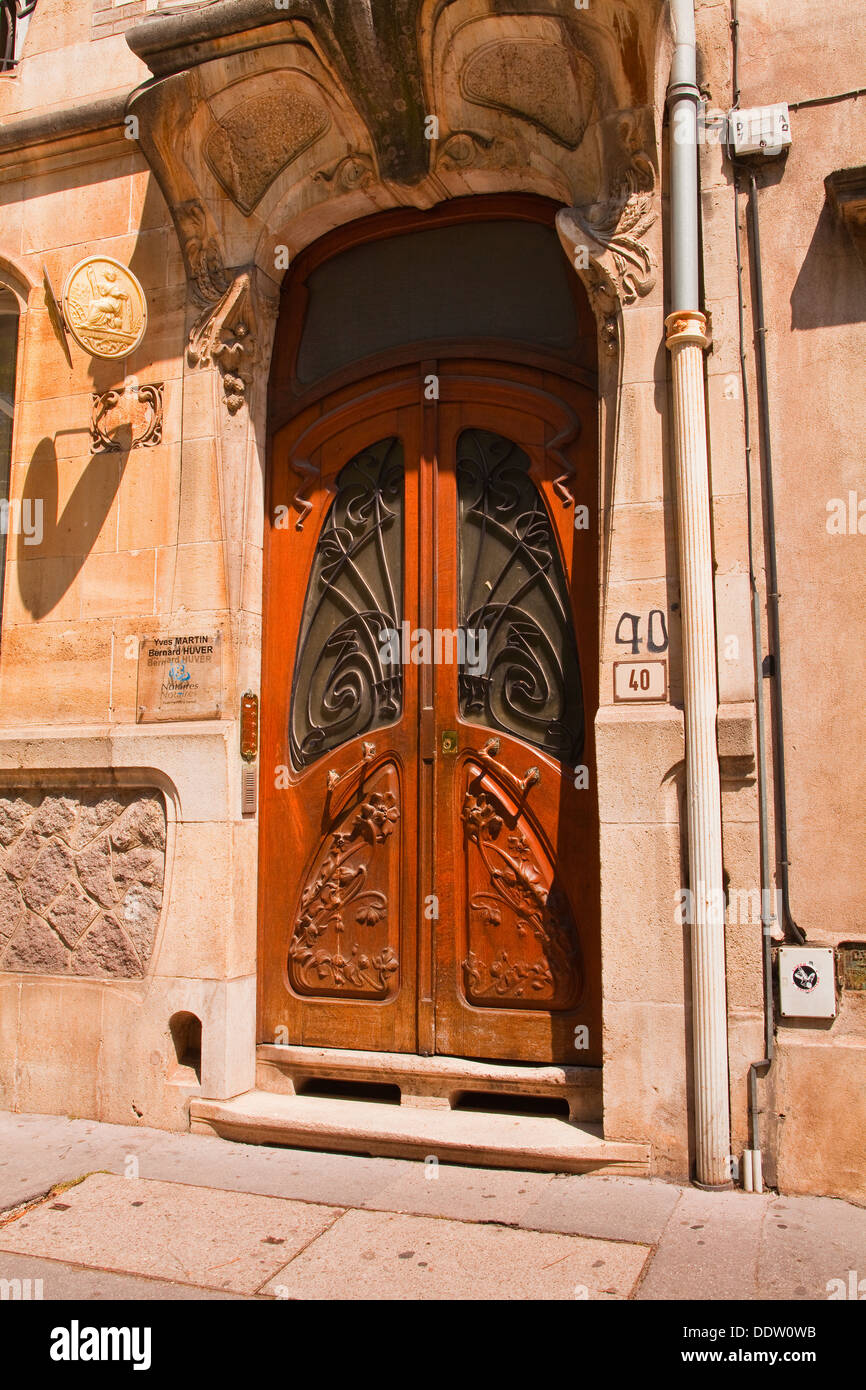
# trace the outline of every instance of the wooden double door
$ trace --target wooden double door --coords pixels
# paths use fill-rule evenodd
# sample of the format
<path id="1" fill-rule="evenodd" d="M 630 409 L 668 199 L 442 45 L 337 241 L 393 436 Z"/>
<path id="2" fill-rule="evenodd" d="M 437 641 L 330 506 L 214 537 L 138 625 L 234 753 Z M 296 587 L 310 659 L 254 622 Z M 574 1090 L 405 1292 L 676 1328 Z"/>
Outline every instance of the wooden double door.
<path id="1" fill-rule="evenodd" d="M 577 383 L 503 363 L 418 363 L 347 389 L 304 411 L 273 438 L 266 546 L 260 862 L 260 1038 L 315 1046 L 589 1065 L 600 1063 L 598 826 L 592 725 L 597 701 L 597 569 L 595 398 Z"/>

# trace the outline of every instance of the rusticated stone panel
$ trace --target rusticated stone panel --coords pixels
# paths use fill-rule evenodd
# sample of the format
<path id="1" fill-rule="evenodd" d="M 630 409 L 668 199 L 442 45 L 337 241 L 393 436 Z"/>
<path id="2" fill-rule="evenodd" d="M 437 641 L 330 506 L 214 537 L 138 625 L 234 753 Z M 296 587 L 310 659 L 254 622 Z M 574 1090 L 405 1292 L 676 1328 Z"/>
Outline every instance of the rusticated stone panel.
<path id="1" fill-rule="evenodd" d="M 162 902 L 165 870 L 166 814 L 162 796 L 157 791 L 101 789 L 47 793 L 36 789 L 7 789 L 0 792 L 0 971 L 129 979 L 143 977 L 152 953 Z"/>
<path id="2" fill-rule="evenodd" d="M 271 90 L 239 102 L 218 121 L 204 143 L 203 151 L 206 161 L 220 183 L 238 207 L 247 215 L 252 212 L 278 174 L 326 132 L 331 123 L 330 114 L 318 95 L 316 84 L 302 74 L 288 74 L 270 78 Z"/>

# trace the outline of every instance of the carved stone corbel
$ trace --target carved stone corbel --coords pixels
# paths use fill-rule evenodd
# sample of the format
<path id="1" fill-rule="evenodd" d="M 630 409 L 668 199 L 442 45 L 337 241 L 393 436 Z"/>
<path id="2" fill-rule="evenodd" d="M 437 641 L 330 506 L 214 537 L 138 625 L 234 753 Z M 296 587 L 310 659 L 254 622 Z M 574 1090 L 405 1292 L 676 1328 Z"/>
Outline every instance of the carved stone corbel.
<path id="1" fill-rule="evenodd" d="M 174 217 L 190 284 L 200 304 L 215 304 L 230 288 L 230 278 L 224 265 L 219 238 L 210 215 L 199 199 L 190 199 L 174 208 Z"/>
<path id="2" fill-rule="evenodd" d="M 252 379 L 257 347 L 256 340 L 257 317 L 250 271 L 244 270 L 237 274 L 223 294 L 200 315 L 190 332 L 186 358 L 191 368 L 217 366 L 221 374 L 226 407 L 231 415 L 236 414 L 246 400 L 247 389 Z"/>
<path id="3" fill-rule="evenodd" d="M 650 294 L 656 283 L 656 258 L 644 239 L 658 216 L 654 193 L 655 178 L 652 163 L 636 143 L 635 124 L 626 118 L 621 125 L 626 157 L 612 178 L 613 192 L 604 200 L 582 206 L 562 209 L 556 219 L 557 232 L 572 265 L 585 283 L 601 326 L 601 336 L 607 351 L 615 352 L 618 340 L 617 323 L 621 309 Z"/>
<path id="4" fill-rule="evenodd" d="M 650 194 L 631 194 L 623 204 L 611 202 L 561 210 L 556 218 L 557 232 L 573 266 L 584 279 L 600 320 L 604 320 L 603 336 L 612 351 L 616 344 L 615 322 L 618 310 L 649 294 L 656 283 L 654 254 L 641 239 L 658 217 Z"/>

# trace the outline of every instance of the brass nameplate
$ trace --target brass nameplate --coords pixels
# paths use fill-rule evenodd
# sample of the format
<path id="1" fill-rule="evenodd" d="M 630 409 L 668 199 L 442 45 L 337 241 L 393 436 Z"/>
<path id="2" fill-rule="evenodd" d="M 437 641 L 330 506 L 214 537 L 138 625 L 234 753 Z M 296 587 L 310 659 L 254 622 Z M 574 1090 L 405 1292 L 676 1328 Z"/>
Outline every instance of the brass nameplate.
<path id="1" fill-rule="evenodd" d="M 246 691 L 241 700 L 240 727 L 240 751 L 242 759 L 248 763 L 253 762 L 256 758 L 258 746 L 259 711 L 258 698 L 252 691 Z"/>
<path id="2" fill-rule="evenodd" d="M 166 636 L 142 637 L 139 643 L 137 711 L 137 722 L 153 722 L 189 719 L 220 718 L 222 706 L 221 632 Z"/>
<path id="3" fill-rule="evenodd" d="M 866 991 L 866 943 L 842 943 L 838 948 L 841 967 L 841 982 L 843 990 Z"/>

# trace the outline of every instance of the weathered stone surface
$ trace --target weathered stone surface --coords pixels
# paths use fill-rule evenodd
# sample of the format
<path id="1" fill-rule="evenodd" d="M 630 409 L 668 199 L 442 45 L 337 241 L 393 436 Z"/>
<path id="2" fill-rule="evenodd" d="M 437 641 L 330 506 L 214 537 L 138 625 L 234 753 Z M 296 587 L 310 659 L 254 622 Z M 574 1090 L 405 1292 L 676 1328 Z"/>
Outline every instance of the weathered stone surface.
<path id="1" fill-rule="evenodd" d="M 12 934 L 17 926 L 24 909 L 23 901 L 18 888 L 14 882 L 7 876 L 0 874 L 0 941 L 7 940 Z"/>
<path id="2" fill-rule="evenodd" d="M 77 826 L 70 842 L 75 849 L 82 848 L 92 841 L 103 829 L 122 814 L 126 803 L 119 800 L 112 796 L 93 796 L 90 803 L 83 799 Z"/>
<path id="3" fill-rule="evenodd" d="M 91 789 L 81 793 L 9 790 L 0 799 L 0 970 L 122 978 L 139 978 L 152 955 L 162 904 L 165 863 L 165 811 L 160 795 L 133 789 L 117 793 Z"/>
<path id="4" fill-rule="evenodd" d="M 570 149 L 576 149 L 582 140 L 591 110 L 595 87 L 595 74 L 591 64 L 577 54 L 571 54 L 560 44 L 507 40 L 485 46 L 470 59 L 461 76 L 464 92 L 471 101 L 519 115 Z"/>
<path id="5" fill-rule="evenodd" d="M 0 962 L 0 968 L 7 971 L 24 971 L 42 973 L 60 973 L 66 971 L 69 953 L 51 927 L 40 917 L 33 913 L 29 913 L 6 948 Z"/>
<path id="6" fill-rule="evenodd" d="M 126 852 L 115 852 L 112 856 L 112 870 L 115 883 L 122 893 L 133 884 L 162 887 L 164 874 L 164 856 L 156 850 L 141 846 Z"/>
<path id="7" fill-rule="evenodd" d="M 90 925 L 100 909 L 82 890 L 74 879 L 69 881 L 63 891 L 55 900 L 45 915 L 47 920 L 68 946 L 73 947 Z"/>
<path id="8" fill-rule="evenodd" d="M 32 823 L 33 828 L 37 834 L 47 836 L 58 836 L 67 841 L 78 815 L 78 804 L 75 799 L 67 796 L 53 796 L 49 795 L 44 798 Z"/>
<path id="9" fill-rule="evenodd" d="M 161 909 L 162 897 L 161 889 L 136 884 L 131 888 L 124 901 L 122 908 L 117 910 L 117 915 L 122 919 L 125 930 L 136 950 L 143 965 L 147 964 L 151 955 Z"/>
<path id="10" fill-rule="evenodd" d="M 330 113 L 315 96 L 318 90 L 312 81 L 297 74 L 270 79 L 275 89 L 240 101 L 227 112 L 205 141 L 203 153 L 215 175 L 240 209 L 249 215 L 280 171 L 326 132 L 330 124 Z"/>
<path id="11" fill-rule="evenodd" d="M 116 901 L 118 896 L 112 876 L 110 847 L 107 835 L 104 835 L 86 851 L 78 855 L 76 860 L 79 879 L 85 890 L 103 906 L 112 906 Z"/>
<path id="12" fill-rule="evenodd" d="M 111 843 L 114 848 L 121 851 L 126 851 L 139 844 L 163 849 L 165 845 L 165 816 L 160 801 L 155 797 L 144 797 L 135 801 L 128 807 L 110 833 Z"/>
<path id="13" fill-rule="evenodd" d="M 32 813 L 34 808 L 38 803 L 38 796 L 32 794 L 28 796 L 22 793 L 13 796 L 0 798 L 0 844 L 7 846 L 20 835 L 28 818 Z"/>
<path id="14" fill-rule="evenodd" d="M 72 974 L 132 978 L 142 974 L 141 965 L 133 948 L 117 919 L 111 914 L 105 914 L 94 926 L 72 954 L 70 966 Z"/>
<path id="15" fill-rule="evenodd" d="M 7 853 L 6 860 L 6 870 L 14 878 L 20 880 L 27 877 L 40 850 L 41 842 L 39 837 L 29 825 L 16 841 L 12 844 Z"/>
<path id="16" fill-rule="evenodd" d="M 71 874 L 73 865 L 73 857 L 71 852 L 63 842 L 52 840 L 41 849 L 28 876 L 22 885 L 22 896 L 29 907 L 36 912 L 43 912 L 62 891 Z"/>

